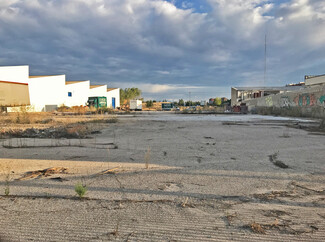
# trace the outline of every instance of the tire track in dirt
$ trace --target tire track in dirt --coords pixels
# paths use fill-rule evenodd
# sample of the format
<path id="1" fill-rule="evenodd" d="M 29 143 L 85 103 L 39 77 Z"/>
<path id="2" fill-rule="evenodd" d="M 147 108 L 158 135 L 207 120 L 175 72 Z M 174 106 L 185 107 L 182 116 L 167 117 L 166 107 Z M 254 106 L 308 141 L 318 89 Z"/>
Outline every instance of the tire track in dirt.
<path id="1" fill-rule="evenodd" d="M 120 207 L 116 207 L 114 202 L 104 201 L 99 208 L 98 201 L 89 201 L 50 199 L 40 199 L 36 202 L 32 199 L 17 198 L 16 200 L 2 199 L 1 203 L 10 203 L 10 209 L 24 212 L 14 212 L 7 210 L 0 210 L 0 235 L 10 241 L 23 241 L 27 240 L 42 241 L 60 241 L 64 240 L 75 241 L 204 241 L 224 241 L 233 239 L 237 241 L 291 241 L 324 241 L 325 237 L 325 219 L 319 216 L 315 219 L 315 212 L 321 213 L 321 209 L 311 208 L 300 214 L 299 208 L 285 205 L 272 206 L 273 210 L 265 208 L 266 204 L 237 204 L 228 209 L 214 209 L 203 206 L 196 208 L 184 208 L 171 203 L 122 203 Z M 303 223 L 303 226 L 313 225 L 317 222 L 318 231 L 298 234 L 285 233 L 275 229 L 267 230 L 265 234 L 257 234 L 242 226 L 255 221 L 262 224 L 272 222 L 277 216 L 280 222 L 287 220 L 296 220 Z M 46 210 L 30 209 L 35 205 L 42 207 L 60 207 L 62 202 L 72 210 L 63 209 L 48 214 Z M 235 214 L 232 221 L 227 223 L 224 217 Z M 275 211 L 287 211 L 287 213 L 282 213 L 278 216 Z M 20 209 L 27 203 L 24 211 Z M 260 212 L 256 215 L 256 208 Z M 270 214 L 275 216 L 265 216 Z M 24 199 L 24 202 L 18 201 Z"/>

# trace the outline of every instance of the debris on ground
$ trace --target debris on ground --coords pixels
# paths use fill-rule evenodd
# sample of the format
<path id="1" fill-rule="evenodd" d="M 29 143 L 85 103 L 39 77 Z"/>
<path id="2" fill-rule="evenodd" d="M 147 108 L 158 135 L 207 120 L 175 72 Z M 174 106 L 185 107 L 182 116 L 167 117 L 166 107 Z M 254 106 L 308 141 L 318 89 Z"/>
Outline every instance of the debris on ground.
<path id="1" fill-rule="evenodd" d="M 185 208 L 187 204 L 188 200 L 188 197 L 187 197 L 184 199 L 186 200 L 181 203 L 181 207 Z"/>
<path id="2" fill-rule="evenodd" d="M 195 206 L 189 203 L 188 202 L 189 198 L 187 196 L 183 202 L 181 202 L 180 206 L 184 208 L 188 207 L 193 208 L 195 208 Z"/>
<path id="3" fill-rule="evenodd" d="M 254 197 L 259 199 L 266 200 L 277 199 L 279 197 L 293 197 L 296 195 L 291 192 L 285 191 L 272 191 L 268 193 L 259 194 L 255 194 L 253 195 Z"/>
<path id="4" fill-rule="evenodd" d="M 61 182 L 66 181 L 67 181 L 69 180 L 61 177 L 55 177 L 53 178 L 49 178 L 52 180 Z"/>
<path id="5" fill-rule="evenodd" d="M 269 160 L 275 165 L 281 168 L 286 169 L 290 167 L 281 161 L 277 159 L 278 153 L 277 151 L 276 153 L 275 153 L 271 155 L 269 155 Z"/>
<path id="6" fill-rule="evenodd" d="M 253 232 L 255 233 L 266 234 L 266 231 L 270 230 L 274 230 L 274 229 L 282 233 L 287 234 L 292 234 L 294 235 L 308 233 L 313 233 L 314 231 L 318 231 L 319 229 L 316 225 L 310 224 L 305 226 L 305 228 L 298 228 L 300 229 L 294 228 L 296 224 L 292 224 L 290 225 L 287 220 L 283 223 L 280 223 L 278 219 L 276 218 L 272 223 L 262 224 L 254 222 L 250 224 L 244 226 L 244 228 L 248 228 Z M 293 225 L 294 227 L 291 226 Z"/>
<path id="7" fill-rule="evenodd" d="M 48 169 L 34 171 L 26 172 L 23 177 L 16 179 L 19 180 L 23 180 L 39 178 L 46 177 L 50 176 L 54 174 L 67 174 L 68 168 L 62 167 L 54 167 L 50 168 L 46 168 Z"/>
<path id="8" fill-rule="evenodd" d="M 252 231 L 256 233 L 266 234 L 265 233 L 265 231 L 261 225 L 255 222 L 254 222 L 249 225 Z"/>
<path id="9" fill-rule="evenodd" d="M 97 174 L 98 175 L 111 174 L 115 174 L 119 171 L 116 171 L 120 168 L 119 167 L 115 167 L 115 168 L 105 170 Z"/>
<path id="10" fill-rule="evenodd" d="M 235 218 L 238 216 L 236 212 L 233 214 L 227 214 L 226 217 L 229 227 L 230 226 L 234 219 Z"/>

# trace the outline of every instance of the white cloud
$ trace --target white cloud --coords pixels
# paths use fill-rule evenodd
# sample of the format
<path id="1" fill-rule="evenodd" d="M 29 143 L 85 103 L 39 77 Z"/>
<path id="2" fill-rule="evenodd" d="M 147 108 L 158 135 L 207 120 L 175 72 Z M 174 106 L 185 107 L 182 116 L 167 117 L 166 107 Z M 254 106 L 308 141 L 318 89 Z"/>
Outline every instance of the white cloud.
<path id="1" fill-rule="evenodd" d="M 251 81 L 258 82 L 263 75 L 264 63 L 264 37 L 267 32 L 268 50 L 268 80 L 283 80 L 283 84 L 293 82 L 305 73 L 320 74 L 324 72 L 319 63 L 324 63 L 325 49 L 325 0 L 291 0 L 279 5 L 276 0 L 206 0 L 212 8 L 206 13 L 195 12 L 191 0 L 179 1 L 186 10 L 175 7 L 176 1 L 150 0 L 33 0 L 23 1 L 9 0 L 0 2 L 0 51 L 1 55 L 0 64 L 4 65 L 23 64 L 31 64 L 31 70 L 44 70 L 41 74 L 64 72 L 73 79 L 91 79 L 98 82 L 132 83 L 156 83 L 153 87 L 143 86 L 148 92 L 159 93 L 177 90 L 177 83 L 182 83 L 186 86 L 240 85 Z"/>
<path id="2" fill-rule="evenodd" d="M 159 73 L 157 74 L 168 75 L 171 73 L 168 71 L 163 71 L 159 70 L 155 72 Z"/>

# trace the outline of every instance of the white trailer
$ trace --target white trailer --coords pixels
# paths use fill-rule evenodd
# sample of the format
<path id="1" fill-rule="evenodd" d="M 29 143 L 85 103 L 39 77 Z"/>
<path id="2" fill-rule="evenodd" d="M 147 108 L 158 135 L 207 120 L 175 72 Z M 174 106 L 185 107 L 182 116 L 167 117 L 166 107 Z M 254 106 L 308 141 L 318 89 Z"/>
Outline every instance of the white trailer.
<path id="1" fill-rule="evenodd" d="M 134 110 L 141 111 L 142 109 L 142 101 L 140 100 L 130 100 L 130 110 Z"/>

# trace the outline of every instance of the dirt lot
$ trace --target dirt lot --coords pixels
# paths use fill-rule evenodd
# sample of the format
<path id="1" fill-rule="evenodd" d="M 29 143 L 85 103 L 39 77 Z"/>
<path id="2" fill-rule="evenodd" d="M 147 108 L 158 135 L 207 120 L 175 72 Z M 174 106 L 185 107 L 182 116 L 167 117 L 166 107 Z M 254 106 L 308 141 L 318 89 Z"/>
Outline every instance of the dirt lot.
<path id="1" fill-rule="evenodd" d="M 5 137 L 1 140 L 0 179 L 0 241 L 207 241 L 325 241 L 325 134 L 306 127 L 315 125 L 305 120 L 298 120 L 248 115 L 183 115 L 152 113 L 148 115 L 125 115 L 118 117 L 118 122 L 100 124 L 101 131 L 96 130 L 85 137 L 53 138 L 25 137 L 11 138 Z M 51 167 L 63 167 L 67 169 L 64 173 L 44 175 L 40 172 L 31 176 L 27 172 L 45 169 Z M 84 199 L 77 198 L 74 188 L 77 183 L 85 184 L 88 189 Z M 9 190 L 9 196 L 5 196 L 5 189 Z"/>

